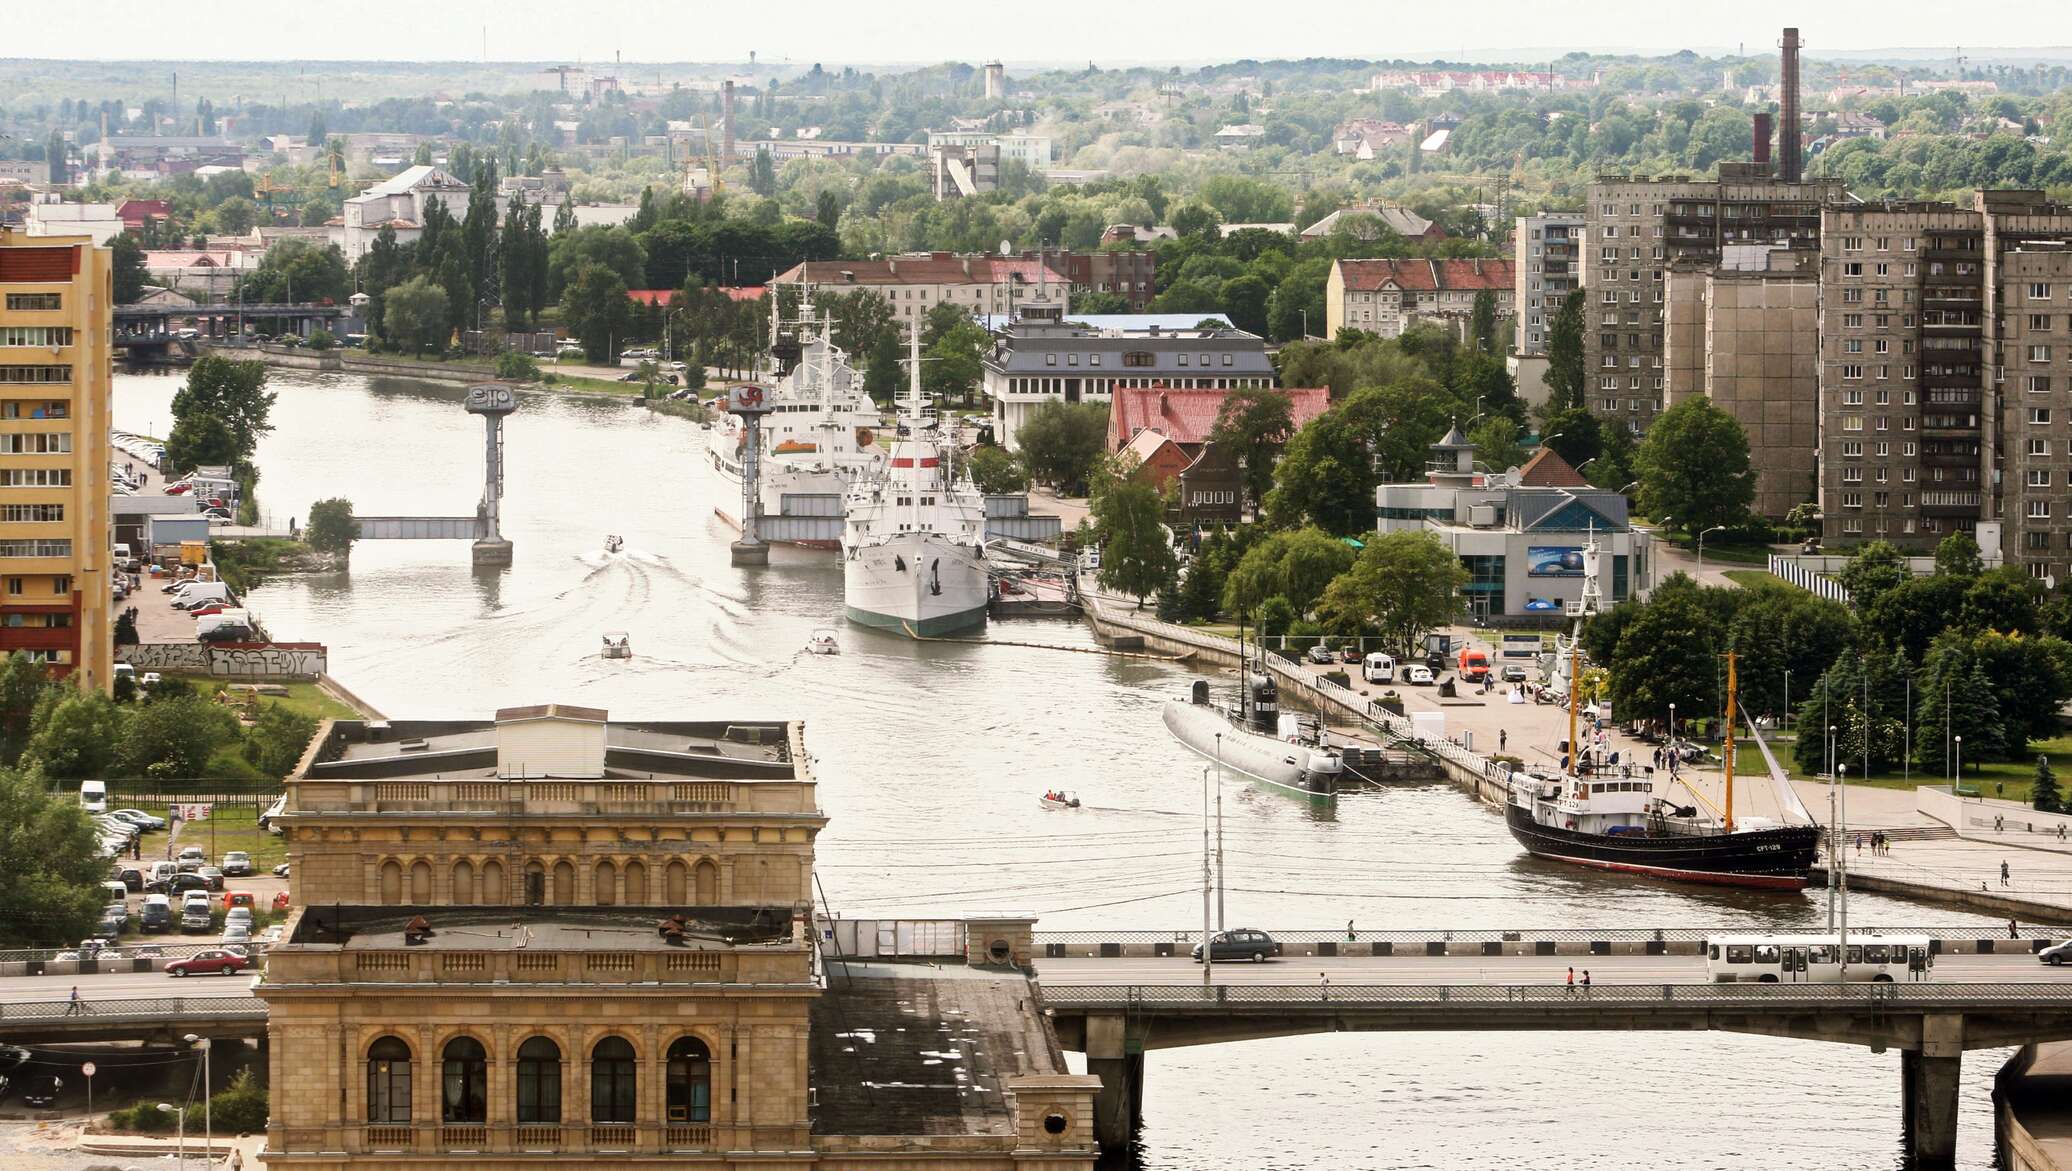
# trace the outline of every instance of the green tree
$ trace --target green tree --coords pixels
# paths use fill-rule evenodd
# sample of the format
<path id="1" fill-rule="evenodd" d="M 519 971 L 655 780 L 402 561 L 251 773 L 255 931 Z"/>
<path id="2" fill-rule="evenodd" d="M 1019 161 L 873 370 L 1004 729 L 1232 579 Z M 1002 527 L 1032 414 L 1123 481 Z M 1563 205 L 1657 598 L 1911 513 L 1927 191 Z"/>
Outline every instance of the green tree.
<path id="1" fill-rule="evenodd" d="M 1294 606 L 1298 618 L 1311 612 L 1332 582 L 1354 565 L 1356 554 L 1345 542 L 1318 527 L 1274 533 L 1247 549 L 1225 576 L 1221 608 L 1237 614 L 1251 613 L 1269 597 L 1280 596 Z"/>
<path id="2" fill-rule="evenodd" d="M 108 874 L 90 818 L 74 798 L 62 790 L 48 790 L 32 775 L 0 770 L 0 905 L 8 909 L 0 918 L 0 948 L 43 947 L 79 939 L 91 929 L 103 901 L 99 884 Z"/>
<path id="3" fill-rule="evenodd" d="M 1372 628 L 1380 634 L 1384 647 L 1399 655 L 1413 655 L 1428 631 L 1459 619 L 1462 592 L 1470 576 L 1458 557 L 1434 534 L 1423 532 L 1392 532 L 1370 539 L 1350 568 L 1331 582 L 1315 608 L 1328 624 L 1340 628 Z"/>
<path id="4" fill-rule="evenodd" d="M 1028 474 L 1017 457 L 994 445 L 985 445 L 977 448 L 970 457 L 969 467 L 972 478 L 981 492 L 990 495 L 1025 493 L 1029 484 Z"/>
<path id="5" fill-rule="evenodd" d="M 1584 332 L 1584 291 L 1576 290 L 1564 299 L 1550 326 L 1547 345 L 1548 368 L 1544 377 L 1549 390 L 1546 408 L 1550 416 L 1556 412 L 1585 407 Z"/>
<path id="6" fill-rule="evenodd" d="M 563 319 L 584 350 L 586 359 L 594 363 L 615 363 L 620 348 L 630 336 L 633 324 L 632 303 L 627 295 L 627 286 L 613 270 L 601 264 L 591 263 L 579 269 L 564 291 L 561 303 Z"/>
<path id="7" fill-rule="evenodd" d="M 115 776 L 177 781 L 210 780 L 209 759 L 219 748 L 239 742 L 241 732 L 236 718 L 226 707 L 192 694 L 146 704 L 131 713 L 113 768 Z"/>
<path id="8" fill-rule="evenodd" d="M 774 160 L 766 146 L 759 146 L 755 155 L 750 162 L 748 180 L 748 185 L 755 194 L 766 198 L 774 196 L 777 191 L 777 181 Z"/>
<path id="9" fill-rule="evenodd" d="M 1953 759 L 1961 750 L 1962 760 L 1973 763 L 2000 758 L 2003 723 L 1994 690 L 1963 640 L 1954 639 L 1937 645 L 1926 658 L 1914 684 L 1917 707 L 1913 736 L 1916 765 L 1926 771 L 1948 775 L 1953 767 Z M 1810 703 L 1801 709 L 1802 727 L 1817 727 L 1820 716 Z"/>
<path id="10" fill-rule="evenodd" d="M 19 650 L 0 660 L 0 763 L 12 768 L 24 751 L 34 730 L 34 715 L 50 696 L 51 682 L 46 667 Z"/>
<path id="11" fill-rule="evenodd" d="M 1257 387 L 1231 390 L 1219 405 L 1217 416 L 1207 438 L 1219 452 L 1233 452 L 1241 470 L 1241 485 L 1256 520 L 1273 483 L 1275 463 L 1281 448 L 1293 433 L 1291 397 L 1283 390 Z"/>
<path id="12" fill-rule="evenodd" d="M 1374 488 L 1376 481 L 1369 437 L 1342 404 L 1328 409 L 1304 425 L 1290 439 L 1276 469 L 1274 486 L 1266 497 L 1266 508 L 1275 526 L 1291 527 L 1307 522 L 1335 534 L 1350 534 L 1374 528 Z"/>
<path id="13" fill-rule="evenodd" d="M 30 739 L 27 754 L 46 776 L 63 781 L 100 777 L 112 761 L 115 748 L 121 737 L 121 713 L 112 700 L 96 691 L 73 691 L 65 688 Z"/>
<path id="14" fill-rule="evenodd" d="M 1499 470 L 1522 466 L 1527 457 L 1519 436 L 1519 425 L 1508 416 L 1496 415 L 1483 420 L 1470 430 L 1467 437 L 1474 446 L 1477 460 L 1490 469 Z"/>
<path id="15" fill-rule="evenodd" d="M 1103 550 L 1099 578 L 1101 585 L 1136 597 L 1140 608 L 1144 599 L 1172 579 L 1176 565 L 1175 554 L 1162 523 L 1163 502 L 1156 488 L 1140 479 L 1110 473 L 1103 476 L 1091 503 L 1091 512 Z"/>
<path id="16" fill-rule="evenodd" d="M 1684 719 L 1714 711 L 1719 705 L 1717 666 L 1719 653 L 1717 616 L 1701 601 L 1697 587 L 1687 578 L 1677 574 L 1625 625 L 1609 663 L 1613 704 L 1621 719 L 1667 720 L 1672 703 Z"/>
<path id="17" fill-rule="evenodd" d="M 2038 754 L 2031 792 L 2032 807 L 2039 811 L 2056 813 L 2062 811 L 2062 801 L 2059 787 L 2047 754 Z"/>
<path id="18" fill-rule="evenodd" d="M 272 780 L 284 779 L 294 768 L 317 730 L 317 720 L 280 703 L 267 703 L 262 706 L 254 725 L 247 733 L 243 750 L 245 758 L 261 773 Z"/>
<path id="19" fill-rule="evenodd" d="M 307 344 L 310 349 L 317 352 L 326 352 L 336 347 L 336 337 L 328 329 L 318 328 L 311 333 L 307 340 Z"/>
<path id="20" fill-rule="evenodd" d="M 389 290 L 384 300 L 382 332 L 385 338 L 411 353 L 443 349 L 449 335 L 449 305 L 446 290 L 422 275 L 418 275 Z"/>
<path id="21" fill-rule="evenodd" d="M 1703 397 L 1694 397 L 1674 406 L 1651 423 L 1637 456 L 1640 507 L 1647 516 L 1673 517 L 1673 525 L 1691 533 L 1716 525 L 1735 525 L 1744 519 L 1754 498 L 1754 482 L 1750 469 L 1747 438 L 1735 418 Z"/>
<path id="22" fill-rule="evenodd" d="M 237 361 L 208 353 L 197 359 L 191 367 L 185 384 L 173 397 L 171 408 L 176 427 L 181 422 L 206 415 L 221 420 L 232 436 L 237 462 L 248 462 L 260 438 L 271 432 L 270 410 L 278 396 L 266 389 L 267 367 L 259 361 Z"/>
<path id="23" fill-rule="evenodd" d="M 1880 538 L 1858 547 L 1841 569 L 1835 573 L 1835 579 L 1850 592 L 1852 601 L 1860 612 L 1867 612 L 1881 594 L 1906 582 L 1910 576 L 1902 551 Z"/>
<path id="24" fill-rule="evenodd" d="M 928 346 L 922 370 L 924 392 L 943 401 L 961 397 L 967 404 L 971 399 L 973 390 L 983 375 L 983 357 L 991 343 L 989 333 L 960 313 L 963 318 Z"/>
<path id="25" fill-rule="evenodd" d="M 291 238 L 275 243 L 256 269 L 241 282 L 242 298 L 249 303 L 319 302 L 343 303 L 354 292 L 350 271 L 338 246 Z"/>
<path id="26" fill-rule="evenodd" d="M 1471 311 L 1469 336 L 1474 344 L 1482 353 L 1494 356 L 1497 331 L 1497 316 L 1495 295 L 1490 289 L 1483 289 L 1476 292 Z"/>
<path id="27" fill-rule="evenodd" d="M 129 305 L 140 301 L 150 280 L 144 261 L 144 249 L 130 233 L 125 231 L 110 238 L 110 246 L 114 297 L 117 305 Z"/>
<path id="28" fill-rule="evenodd" d="M 176 420 L 166 440 L 164 466 L 170 472 L 186 472 L 200 466 L 229 466 L 240 459 L 236 438 L 225 420 L 211 413 Z"/>
<path id="29" fill-rule="evenodd" d="M 505 350 L 498 354 L 495 369 L 497 378 L 507 381 L 524 382 L 537 382 L 540 377 L 538 362 L 529 354 L 516 350 Z"/>
<path id="30" fill-rule="evenodd" d="M 359 537 L 359 525 L 354 516 L 352 502 L 343 498 L 332 497 L 314 502 L 310 507 L 309 520 L 303 536 L 309 545 L 320 552 L 348 553 L 351 543 Z"/>
<path id="31" fill-rule="evenodd" d="M 1087 485 L 1105 446 L 1109 411 L 1105 404 L 1089 403 L 1067 404 L 1053 401 L 1040 404 L 1023 422 L 1015 434 L 1019 454 L 1034 481 L 1051 484 L 1068 494 Z"/>

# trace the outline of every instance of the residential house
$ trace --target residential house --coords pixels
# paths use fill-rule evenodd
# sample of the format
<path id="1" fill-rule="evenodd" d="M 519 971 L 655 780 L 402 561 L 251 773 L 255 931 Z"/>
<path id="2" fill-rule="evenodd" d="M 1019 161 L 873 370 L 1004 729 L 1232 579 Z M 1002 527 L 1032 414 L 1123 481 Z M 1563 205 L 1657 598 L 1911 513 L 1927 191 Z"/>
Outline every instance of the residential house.
<path id="1" fill-rule="evenodd" d="M 399 243 L 414 241 L 421 236 L 427 204 L 437 198 L 456 222 L 465 219 L 473 194 L 472 186 L 431 165 L 415 165 L 345 201 L 343 220 L 344 233 L 343 250 L 349 263 L 363 257 L 383 227 L 393 230 Z"/>
<path id="2" fill-rule="evenodd" d="M 1276 374 L 1261 337 L 1230 327 L 1176 329 L 1154 323 L 1144 328 L 1101 328 L 1026 315 L 997 331 L 994 349 L 984 361 L 983 386 L 993 405 L 993 424 L 998 443 L 1015 451 L 1017 431 L 1029 415 L 1044 403 L 1108 402 L 1115 391 L 1133 387 L 1226 389 L 1274 386 Z"/>
<path id="3" fill-rule="evenodd" d="M 1180 485 L 1175 521 L 1184 524 L 1237 523 L 1243 509 L 1258 502 L 1244 500 L 1235 455 L 1218 450 L 1208 439 L 1231 388 L 1120 387 L 1111 399 L 1108 451 L 1136 457 L 1141 474 L 1162 490 L 1176 479 Z M 1298 429 L 1330 407 L 1329 391 L 1323 387 L 1281 390 L 1290 400 L 1291 426 Z"/>
<path id="4" fill-rule="evenodd" d="M 1349 327 L 1394 338 L 1416 323 L 1435 322 L 1447 325 L 1464 338 L 1478 293 L 1486 291 L 1494 296 L 1498 320 L 1515 315 L 1515 264 L 1511 260 L 1471 258 L 1445 259 L 1361 259 L 1336 261 L 1327 280 L 1325 336 L 1335 336 L 1339 329 Z"/>
<path id="5" fill-rule="evenodd" d="M 772 278 L 772 286 L 794 286 L 814 294 L 843 293 L 867 288 L 892 305 L 895 319 L 906 325 L 920 321 L 935 304 L 951 303 L 973 315 L 999 314 L 1012 316 L 1024 303 L 1037 302 L 1068 308 L 1070 280 L 1065 272 L 1042 260 L 935 252 L 868 260 L 806 261 Z"/>

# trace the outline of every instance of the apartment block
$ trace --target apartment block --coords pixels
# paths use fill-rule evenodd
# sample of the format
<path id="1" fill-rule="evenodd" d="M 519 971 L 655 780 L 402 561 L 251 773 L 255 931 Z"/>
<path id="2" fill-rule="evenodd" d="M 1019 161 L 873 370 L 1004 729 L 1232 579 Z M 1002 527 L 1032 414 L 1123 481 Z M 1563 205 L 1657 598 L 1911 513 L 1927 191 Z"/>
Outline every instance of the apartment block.
<path id="1" fill-rule="evenodd" d="M 0 655 L 21 652 L 47 663 L 53 676 L 76 678 L 81 686 L 107 691 L 113 682 L 109 548 L 112 256 L 86 236 L 31 236 L 0 228 Z"/>
<path id="2" fill-rule="evenodd" d="M 1718 179 L 1602 177 L 1591 185 L 1584 226 L 1587 247 L 1580 279 L 1588 293 L 1584 342 L 1586 377 L 1592 381 L 1590 400 L 1604 419 L 1624 422 L 1637 435 L 1664 406 L 1664 319 L 1668 265 L 1678 259 L 1702 266 L 1717 265 L 1726 246 L 1740 244 L 1814 245 L 1820 238 L 1822 208 L 1842 204 L 1847 197 L 1840 179 L 1817 179 L 1793 183 L 1777 179 L 1768 163 L 1721 163 Z"/>
<path id="3" fill-rule="evenodd" d="M 1534 405 L 1546 400 L 1547 351 L 1554 321 L 1569 294 L 1580 288 L 1585 218 L 1580 212 L 1552 212 L 1516 218 L 1514 238 L 1514 302 L 1516 317 L 1512 349 L 1506 361 L 1521 396 Z"/>

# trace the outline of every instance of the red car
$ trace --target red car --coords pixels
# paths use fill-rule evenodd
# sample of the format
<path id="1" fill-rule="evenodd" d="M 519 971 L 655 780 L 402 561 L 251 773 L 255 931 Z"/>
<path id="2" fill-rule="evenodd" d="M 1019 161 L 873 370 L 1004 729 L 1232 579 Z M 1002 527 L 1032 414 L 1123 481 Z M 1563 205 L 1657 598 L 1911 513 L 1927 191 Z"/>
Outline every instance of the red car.
<path id="1" fill-rule="evenodd" d="M 186 493 L 192 488 L 191 484 L 182 482 L 166 485 L 163 490 L 165 495 L 181 495 Z"/>
<path id="2" fill-rule="evenodd" d="M 197 953 L 187 958 L 166 963 L 164 970 L 167 974 L 176 977 L 189 975 L 212 974 L 238 974 L 250 964 L 246 957 L 222 950 L 210 950 Z"/>

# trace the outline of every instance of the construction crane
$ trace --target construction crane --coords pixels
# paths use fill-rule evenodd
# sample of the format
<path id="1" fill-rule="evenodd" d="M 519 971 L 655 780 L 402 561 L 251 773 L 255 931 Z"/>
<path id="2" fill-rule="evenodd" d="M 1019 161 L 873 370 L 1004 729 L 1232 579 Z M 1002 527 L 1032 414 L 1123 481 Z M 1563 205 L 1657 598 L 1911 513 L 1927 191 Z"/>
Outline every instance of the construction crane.
<path id="1" fill-rule="evenodd" d="M 567 84 L 567 76 L 572 73 L 582 73 L 584 68 L 577 66 L 556 66 L 544 68 L 541 72 L 554 73 L 559 76 L 560 92 L 564 95 L 568 93 Z"/>

